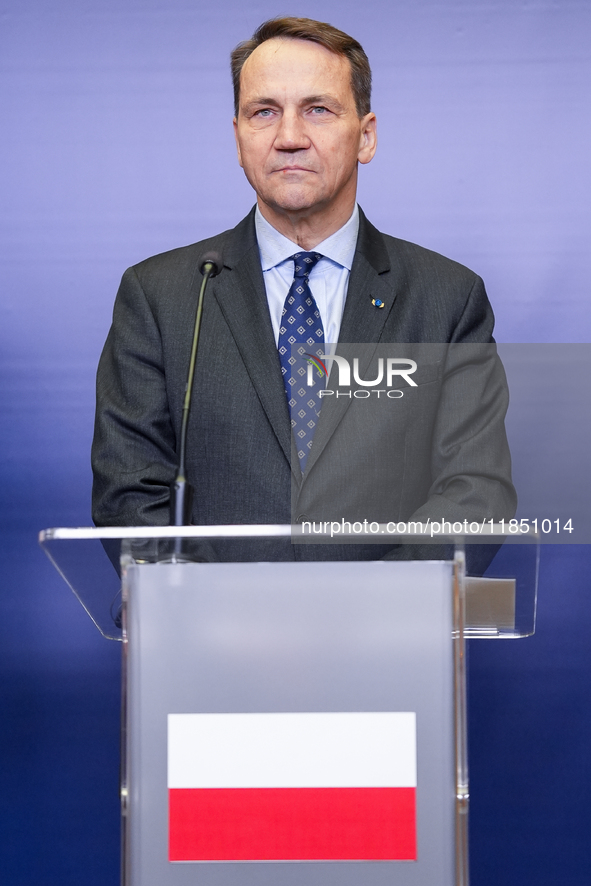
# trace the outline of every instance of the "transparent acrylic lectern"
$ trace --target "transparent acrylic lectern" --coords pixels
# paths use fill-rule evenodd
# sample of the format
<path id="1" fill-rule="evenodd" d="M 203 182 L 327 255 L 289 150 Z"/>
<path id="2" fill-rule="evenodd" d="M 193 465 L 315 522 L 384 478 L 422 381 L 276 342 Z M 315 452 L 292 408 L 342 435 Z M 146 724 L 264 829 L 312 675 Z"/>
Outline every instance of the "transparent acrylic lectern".
<path id="1" fill-rule="evenodd" d="M 122 882 L 127 886 L 398 886 L 468 886 L 467 792 L 465 639 L 470 637 L 521 638 L 534 632 L 538 560 L 537 537 L 489 536 L 497 552 L 483 579 L 465 576 L 465 538 L 450 538 L 451 560 L 195 563 L 177 552 L 194 539 L 290 535 L 299 529 L 288 526 L 55 529 L 40 534 L 43 547 L 105 637 L 123 640 L 122 808 L 123 818 Z M 112 565 L 120 557 L 121 580 Z"/>

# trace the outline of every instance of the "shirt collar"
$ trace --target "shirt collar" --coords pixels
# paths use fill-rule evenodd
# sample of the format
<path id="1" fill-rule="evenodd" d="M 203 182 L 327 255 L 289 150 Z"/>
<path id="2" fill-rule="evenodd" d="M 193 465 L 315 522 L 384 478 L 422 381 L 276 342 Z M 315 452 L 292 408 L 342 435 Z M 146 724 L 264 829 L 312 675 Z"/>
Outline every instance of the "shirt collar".
<path id="1" fill-rule="evenodd" d="M 289 259 L 298 249 L 297 245 L 279 232 L 263 217 L 257 204 L 255 215 L 255 229 L 261 258 L 262 270 L 266 271 Z M 350 219 L 340 229 L 320 243 L 313 249 L 335 263 L 346 268 L 350 271 L 352 267 L 358 235 L 359 225 L 359 211 L 356 203 Z"/>

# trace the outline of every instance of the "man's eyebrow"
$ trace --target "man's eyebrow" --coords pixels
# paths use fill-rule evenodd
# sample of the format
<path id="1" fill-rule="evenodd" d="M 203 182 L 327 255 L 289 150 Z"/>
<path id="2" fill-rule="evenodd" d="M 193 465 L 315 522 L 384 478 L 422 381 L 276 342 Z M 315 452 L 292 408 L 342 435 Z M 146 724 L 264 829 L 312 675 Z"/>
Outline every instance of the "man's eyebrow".
<path id="1" fill-rule="evenodd" d="M 340 110 L 344 110 L 344 108 L 335 96 L 330 94 L 321 94 L 319 95 L 313 95 L 305 98 L 299 103 L 303 106 L 310 105 L 329 105 L 334 108 Z"/>
<path id="2" fill-rule="evenodd" d="M 254 108 L 262 106 L 268 106 L 279 107 L 279 103 L 274 99 L 270 98 L 264 97 L 256 97 L 252 99 L 243 106 L 243 110 L 246 112 Z"/>
<path id="3" fill-rule="evenodd" d="M 320 94 L 304 97 L 299 103 L 300 107 L 326 105 L 338 111 L 344 111 L 345 109 L 335 96 L 330 94 Z M 275 99 L 270 97 L 260 96 L 252 99 L 243 105 L 243 112 L 246 113 L 262 106 L 269 107 L 280 107 L 280 103 Z"/>

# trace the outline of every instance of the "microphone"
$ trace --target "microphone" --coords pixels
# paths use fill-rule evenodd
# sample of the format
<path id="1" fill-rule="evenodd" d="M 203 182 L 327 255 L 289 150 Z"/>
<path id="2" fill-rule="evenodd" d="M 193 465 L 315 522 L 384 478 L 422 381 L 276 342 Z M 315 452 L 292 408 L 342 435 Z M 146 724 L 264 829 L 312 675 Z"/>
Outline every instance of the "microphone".
<path id="1" fill-rule="evenodd" d="M 180 436 L 179 459 L 176 476 L 170 487 L 170 526 L 181 526 L 190 525 L 193 499 L 193 489 L 187 480 L 185 474 L 186 448 L 188 424 L 199 339 L 205 292 L 209 279 L 218 275 L 223 267 L 221 252 L 210 250 L 201 257 L 198 267 L 203 279 L 200 288 L 196 311 L 191 352 L 183 406 Z M 180 544 L 181 539 L 175 541 Z"/>
<path id="2" fill-rule="evenodd" d="M 211 250 L 203 254 L 199 268 L 201 275 L 209 274 L 208 279 L 217 276 L 220 272 L 223 265 L 221 253 L 215 250 Z"/>

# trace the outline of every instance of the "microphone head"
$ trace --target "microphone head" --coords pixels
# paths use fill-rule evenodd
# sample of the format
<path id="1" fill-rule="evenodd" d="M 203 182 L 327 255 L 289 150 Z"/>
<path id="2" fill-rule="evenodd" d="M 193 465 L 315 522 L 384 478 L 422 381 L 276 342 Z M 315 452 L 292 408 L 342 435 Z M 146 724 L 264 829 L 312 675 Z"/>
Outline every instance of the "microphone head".
<path id="1" fill-rule="evenodd" d="M 204 253 L 200 260 L 199 269 L 203 276 L 209 269 L 209 276 L 214 277 L 220 273 L 223 265 L 221 253 L 215 250 L 211 250 L 205 253 Z M 208 268 L 205 266 L 207 265 L 211 266 Z"/>

